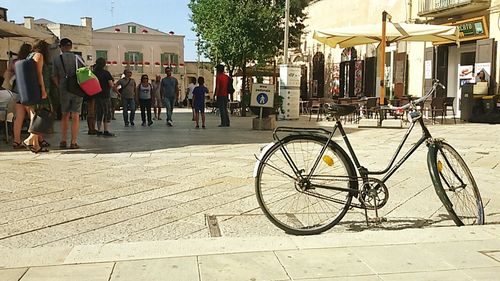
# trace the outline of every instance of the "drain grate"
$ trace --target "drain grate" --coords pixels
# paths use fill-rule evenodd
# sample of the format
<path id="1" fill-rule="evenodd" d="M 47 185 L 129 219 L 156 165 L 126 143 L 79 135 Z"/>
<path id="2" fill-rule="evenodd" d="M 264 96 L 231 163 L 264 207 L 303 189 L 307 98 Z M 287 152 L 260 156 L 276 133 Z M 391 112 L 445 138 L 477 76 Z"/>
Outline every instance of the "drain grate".
<path id="1" fill-rule="evenodd" d="M 216 216 L 214 215 L 206 215 L 206 218 L 209 229 L 210 236 L 213 237 L 221 237 L 221 233 L 218 221 Z"/>

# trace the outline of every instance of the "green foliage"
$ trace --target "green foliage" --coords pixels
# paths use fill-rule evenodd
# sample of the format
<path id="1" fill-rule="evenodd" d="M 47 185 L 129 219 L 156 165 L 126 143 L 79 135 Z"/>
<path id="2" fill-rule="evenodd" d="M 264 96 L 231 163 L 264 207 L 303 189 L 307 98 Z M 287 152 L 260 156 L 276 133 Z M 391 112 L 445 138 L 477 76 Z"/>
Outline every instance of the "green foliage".
<path id="1" fill-rule="evenodd" d="M 217 63 L 223 62 L 229 66 L 230 73 L 237 68 L 244 68 L 248 62 L 265 62 L 280 54 L 283 43 L 284 29 L 285 0 L 276 0 L 276 5 L 271 5 L 273 1 L 265 0 L 191 0 L 189 6 L 192 12 L 191 21 L 195 24 L 194 31 L 198 33 L 202 42 L 199 47 L 206 57 Z M 300 41 L 300 36 L 304 27 L 303 21 L 306 17 L 304 10 L 309 0 L 291 0 L 290 13 L 290 46 L 297 46 Z"/>

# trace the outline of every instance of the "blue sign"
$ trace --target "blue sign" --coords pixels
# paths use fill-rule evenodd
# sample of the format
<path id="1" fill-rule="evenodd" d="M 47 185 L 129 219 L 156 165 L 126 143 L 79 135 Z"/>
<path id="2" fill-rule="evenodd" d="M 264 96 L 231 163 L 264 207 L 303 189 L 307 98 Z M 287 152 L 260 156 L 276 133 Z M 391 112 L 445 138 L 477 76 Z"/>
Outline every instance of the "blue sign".
<path id="1" fill-rule="evenodd" d="M 269 99 L 267 93 L 259 93 L 257 96 L 257 103 L 261 105 L 263 105 L 267 104 L 267 103 Z"/>

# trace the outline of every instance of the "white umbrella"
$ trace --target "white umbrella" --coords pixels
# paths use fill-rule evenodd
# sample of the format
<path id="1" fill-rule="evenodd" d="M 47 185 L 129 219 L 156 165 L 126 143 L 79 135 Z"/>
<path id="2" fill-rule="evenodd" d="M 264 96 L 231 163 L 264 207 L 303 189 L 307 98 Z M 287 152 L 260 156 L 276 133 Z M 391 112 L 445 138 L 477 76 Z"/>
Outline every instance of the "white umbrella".
<path id="1" fill-rule="evenodd" d="M 459 29 L 455 26 L 429 25 L 424 24 L 388 23 L 386 27 L 386 39 L 388 43 L 402 41 L 425 42 L 431 42 L 436 44 L 459 43 Z M 342 48 L 374 43 L 378 43 L 382 41 L 382 23 L 379 24 L 365 25 L 319 30 L 314 31 L 313 38 L 329 46 L 334 47 L 339 46 Z"/>

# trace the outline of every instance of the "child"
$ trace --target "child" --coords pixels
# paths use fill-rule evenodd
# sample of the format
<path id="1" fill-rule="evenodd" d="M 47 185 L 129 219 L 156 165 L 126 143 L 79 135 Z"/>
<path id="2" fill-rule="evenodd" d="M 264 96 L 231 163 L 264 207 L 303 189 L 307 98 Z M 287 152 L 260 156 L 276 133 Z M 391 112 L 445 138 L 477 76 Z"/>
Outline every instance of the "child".
<path id="1" fill-rule="evenodd" d="M 205 114 L 204 110 L 205 106 L 205 94 L 208 93 L 208 89 L 204 86 L 204 78 L 200 76 L 198 79 L 198 86 L 194 88 L 193 93 L 193 100 L 192 105 L 195 113 L 195 117 L 196 127 L 194 128 L 199 128 L 199 113 L 201 113 L 202 119 L 202 128 L 205 129 Z"/>

